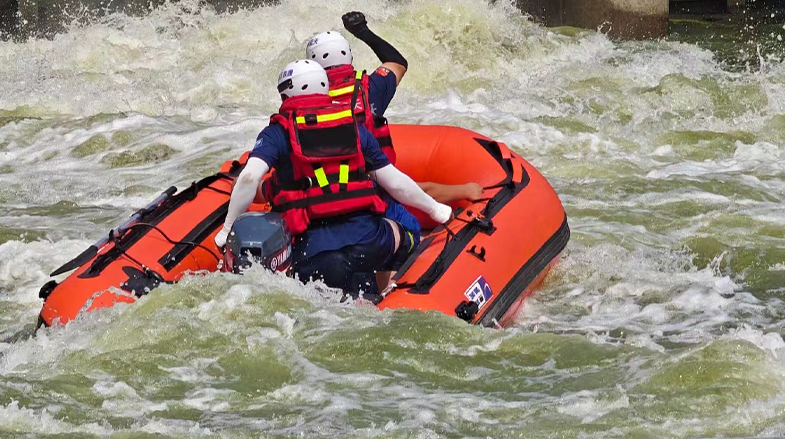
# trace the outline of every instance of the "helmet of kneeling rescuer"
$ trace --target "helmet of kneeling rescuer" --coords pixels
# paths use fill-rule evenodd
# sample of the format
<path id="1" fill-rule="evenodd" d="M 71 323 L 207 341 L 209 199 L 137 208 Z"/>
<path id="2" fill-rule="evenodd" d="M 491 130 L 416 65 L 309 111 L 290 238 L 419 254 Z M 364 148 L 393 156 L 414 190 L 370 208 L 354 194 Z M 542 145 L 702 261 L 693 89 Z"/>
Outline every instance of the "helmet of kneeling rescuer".
<path id="1" fill-rule="evenodd" d="M 224 271 L 239 274 L 249 268 L 253 263 L 257 263 L 273 271 L 287 272 L 291 264 L 292 244 L 292 237 L 287 228 L 282 217 L 278 213 L 270 212 L 248 212 L 239 216 L 233 225 L 227 239 L 224 260 Z"/>
<path id="2" fill-rule="evenodd" d="M 315 62 L 306 60 L 299 60 L 288 64 L 279 74 L 278 83 L 278 91 L 283 101 L 292 97 L 313 94 L 327 94 L 329 90 L 329 84 L 327 74 L 322 66 Z"/>

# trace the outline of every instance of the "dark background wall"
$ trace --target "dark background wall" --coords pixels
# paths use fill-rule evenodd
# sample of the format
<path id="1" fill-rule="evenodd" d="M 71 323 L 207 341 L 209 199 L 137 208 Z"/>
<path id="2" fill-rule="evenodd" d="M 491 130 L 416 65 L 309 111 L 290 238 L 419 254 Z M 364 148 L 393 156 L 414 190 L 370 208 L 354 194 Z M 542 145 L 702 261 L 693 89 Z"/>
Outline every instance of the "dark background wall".
<path id="1" fill-rule="evenodd" d="M 758 10 L 766 8 L 785 8 L 785 0 L 670 0 L 670 14 L 704 14 L 727 13 L 740 12 L 746 10 Z"/>
<path id="2" fill-rule="evenodd" d="M 18 38 L 25 38 L 30 36 L 41 37 L 50 37 L 64 29 L 64 23 L 70 22 L 76 18 L 87 21 L 93 18 L 109 13 L 121 12 L 131 15 L 143 15 L 154 8 L 164 4 L 165 0 L 0 0 L 0 38 L 7 38 L 11 36 Z M 252 8 L 271 4 L 280 0 L 199 0 L 203 4 L 211 4 L 218 13 L 232 12 L 242 8 Z"/>
<path id="3" fill-rule="evenodd" d="M 697 15 L 714 20 L 727 19 L 737 21 L 741 20 L 753 27 L 776 22 L 785 24 L 785 0 L 668 0 L 642 0 L 517 0 L 518 6 L 537 20 L 548 26 L 574 26 L 592 29 L 600 28 L 614 38 L 623 39 L 657 38 L 668 36 L 669 18 L 682 15 Z M 625 8 L 625 4 L 636 6 L 633 8 Z"/>
<path id="4" fill-rule="evenodd" d="M 17 5 L 16 0 L 0 0 L 0 39 L 3 39 L 14 33 L 17 25 L 16 18 Z"/>
<path id="5" fill-rule="evenodd" d="M 652 0 L 620 1 L 614 2 L 606 0 L 518 0 L 517 3 L 520 8 L 548 26 L 573 26 L 594 29 L 600 28 L 612 37 L 624 39 L 631 38 L 636 39 L 664 37 L 667 33 L 668 15 L 668 0 Z"/>
<path id="6" fill-rule="evenodd" d="M 669 0 L 586 0 L 517 0 L 518 6 L 537 20 L 549 26 L 574 26 L 592 29 L 600 28 L 614 38 L 656 38 L 667 36 L 669 14 L 744 14 L 750 12 L 759 12 L 749 16 L 748 21 L 771 20 L 771 16 L 760 12 L 768 9 L 779 10 L 785 9 L 785 0 Z M 67 17 L 69 22 L 77 13 L 86 20 L 108 12 L 123 12 L 134 15 L 144 14 L 152 7 L 160 6 L 165 0 L 0 0 L 0 39 L 14 38 L 25 38 L 29 36 L 49 37 L 62 30 Z M 220 13 L 274 3 L 279 0 L 201 0 L 210 4 Z M 774 19 L 781 19 L 781 15 L 777 14 Z M 631 9 L 624 5 L 635 5 Z"/>

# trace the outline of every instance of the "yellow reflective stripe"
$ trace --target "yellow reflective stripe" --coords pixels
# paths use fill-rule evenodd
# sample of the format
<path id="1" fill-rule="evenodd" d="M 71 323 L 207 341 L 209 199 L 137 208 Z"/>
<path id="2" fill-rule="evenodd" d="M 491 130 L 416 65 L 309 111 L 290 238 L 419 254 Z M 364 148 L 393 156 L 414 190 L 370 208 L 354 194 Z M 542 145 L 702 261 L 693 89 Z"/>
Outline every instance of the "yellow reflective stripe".
<path id="1" fill-rule="evenodd" d="M 355 74 L 356 79 L 358 80 L 362 79 L 363 72 L 361 71 L 356 71 Z"/>
<path id="2" fill-rule="evenodd" d="M 332 121 L 344 118 L 352 118 L 353 114 L 351 109 L 347 110 L 336 113 L 321 115 L 317 116 L 317 121 L 320 122 Z"/>
<path id="3" fill-rule="evenodd" d="M 328 93 L 329 96 L 333 97 L 341 95 L 346 94 L 352 93 L 354 90 L 354 85 L 352 85 L 339 89 L 334 90 L 330 90 Z"/>
<path id="4" fill-rule="evenodd" d="M 320 187 L 324 187 L 328 185 L 329 183 L 325 173 L 324 168 L 318 168 L 314 170 L 314 172 Z"/>
<path id="5" fill-rule="evenodd" d="M 337 113 L 333 113 L 320 115 L 317 115 L 317 123 L 322 122 L 332 121 L 344 118 L 348 118 L 352 117 L 352 110 L 346 110 Z M 296 116 L 296 124 L 305 124 L 305 116 Z"/>
<path id="6" fill-rule="evenodd" d="M 410 231 L 406 231 L 409 237 L 410 246 L 409 244 L 409 251 L 407 252 L 411 253 L 414 248 L 414 242 L 412 233 Z"/>
<path id="7" fill-rule="evenodd" d="M 341 164 L 339 168 L 339 183 L 342 184 L 346 184 L 348 183 L 349 175 L 349 166 L 346 164 Z"/>

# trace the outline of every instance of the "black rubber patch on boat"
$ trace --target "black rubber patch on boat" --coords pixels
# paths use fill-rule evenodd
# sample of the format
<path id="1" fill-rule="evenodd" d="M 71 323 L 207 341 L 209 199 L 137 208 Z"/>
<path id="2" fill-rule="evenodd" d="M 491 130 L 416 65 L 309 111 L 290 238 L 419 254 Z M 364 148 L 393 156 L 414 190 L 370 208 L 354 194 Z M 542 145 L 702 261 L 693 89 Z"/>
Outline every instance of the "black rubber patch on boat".
<path id="1" fill-rule="evenodd" d="M 43 299 L 45 302 L 49 296 L 54 289 L 58 286 L 57 282 L 53 280 L 51 280 L 44 285 L 42 287 L 39 291 L 39 298 Z"/>
<path id="2" fill-rule="evenodd" d="M 121 269 L 128 276 L 128 280 L 119 286 L 120 288 L 133 294 L 138 297 L 141 297 L 157 287 L 162 283 L 162 278 L 157 273 L 151 272 L 146 272 L 130 266 L 126 266 Z"/>
<path id="3" fill-rule="evenodd" d="M 497 298 L 492 302 L 476 324 L 491 327 L 505 314 L 518 298 L 523 290 L 561 253 L 568 243 L 570 236 L 570 231 L 566 215 L 560 227 L 532 257 L 518 271 L 498 294 Z"/>

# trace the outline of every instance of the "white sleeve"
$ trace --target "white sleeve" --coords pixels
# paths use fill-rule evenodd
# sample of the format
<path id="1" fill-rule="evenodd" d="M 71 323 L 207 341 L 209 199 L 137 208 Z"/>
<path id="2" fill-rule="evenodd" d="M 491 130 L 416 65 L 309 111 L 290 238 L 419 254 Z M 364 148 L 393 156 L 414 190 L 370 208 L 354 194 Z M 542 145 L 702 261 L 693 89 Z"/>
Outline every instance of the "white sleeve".
<path id="1" fill-rule="evenodd" d="M 223 227 L 215 239 L 217 245 L 223 246 L 234 222 L 238 216 L 247 211 L 255 197 L 258 185 L 261 179 L 270 169 L 269 165 L 264 161 L 255 157 L 253 157 L 248 160 L 246 165 L 239 175 L 232 192 L 227 214 Z"/>
<path id="2" fill-rule="evenodd" d="M 410 177 L 403 173 L 392 165 L 388 165 L 375 171 L 371 171 L 372 176 L 393 198 L 402 203 L 420 209 L 426 213 L 433 219 L 439 223 L 446 223 L 450 218 L 452 210 L 449 206 L 437 202 L 423 191 Z"/>

